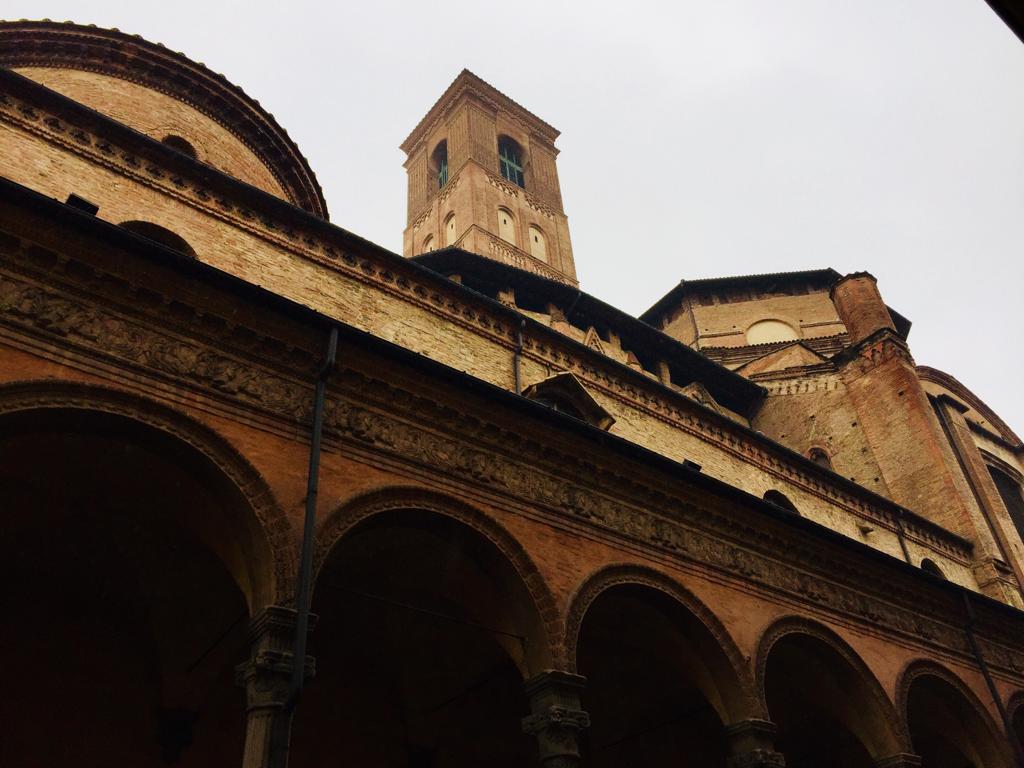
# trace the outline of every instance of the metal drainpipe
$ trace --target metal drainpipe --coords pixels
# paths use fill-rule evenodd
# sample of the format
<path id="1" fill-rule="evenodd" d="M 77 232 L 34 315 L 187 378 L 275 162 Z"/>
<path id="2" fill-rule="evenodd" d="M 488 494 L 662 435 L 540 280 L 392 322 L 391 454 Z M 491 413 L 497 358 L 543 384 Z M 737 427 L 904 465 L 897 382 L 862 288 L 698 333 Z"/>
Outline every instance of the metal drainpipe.
<path id="1" fill-rule="evenodd" d="M 523 347 L 523 331 L 525 327 L 525 320 L 522 320 L 517 330 L 517 337 L 516 346 L 514 350 L 513 367 L 515 392 L 518 396 L 522 393 L 520 364 Z"/>
<path id="2" fill-rule="evenodd" d="M 318 489 L 318 482 L 326 385 L 327 379 L 335 366 L 338 337 L 337 327 L 332 327 L 329 335 L 325 360 L 318 373 L 315 390 L 304 521 L 296 601 L 297 615 L 292 657 L 292 668 L 286 700 L 273 721 L 268 764 L 274 768 L 283 768 L 287 766 L 290 718 L 296 707 L 304 684 L 306 651 L 310 612 L 310 600 Z"/>
<path id="3" fill-rule="evenodd" d="M 971 651 L 982 673 L 993 700 L 996 706 L 1013 751 L 1018 768 L 1024 768 L 1024 751 L 1014 731 L 1007 712 L 997 689 L 986 661 L 981 653 L 974 631 L 975 617 L 974 609 L 967 592 L 961 592 L 966 614 L 965 631 Z"/>
<path id="4" fill-rule="evenodd" d="M 576 305 L 581 297 L 582 293 L 581 289 L 577 289 L 577 293 L 569 307 L 564 314 L 566 321 L 571 324 L 571 315 Z"/>
<path id="5" fill-rule="evenodd" d="M 898 540 L 904 556 L 905 561 L 909 564 L 913 565 L 905 539 L 905 531 L 903 523 L 904 509 L 898 509 L 895 517 Z"/>

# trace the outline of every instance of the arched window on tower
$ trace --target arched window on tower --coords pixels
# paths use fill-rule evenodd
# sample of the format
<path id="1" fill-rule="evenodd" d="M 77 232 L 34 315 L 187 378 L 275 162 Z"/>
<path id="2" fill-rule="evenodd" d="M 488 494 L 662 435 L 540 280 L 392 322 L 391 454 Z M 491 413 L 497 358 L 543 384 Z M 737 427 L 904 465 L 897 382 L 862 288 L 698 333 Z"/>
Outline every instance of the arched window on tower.
<path id="1" fill-rule="evenodd" d="M 427 235 L 423 242 L 422 253 L 428 253 L 434 250 L 434 242 L 433 235 Z"/>
<path id="2" fill-rule="evenodd" d="M 546 245 L 546 241 L 544 235 L 538 227 L 531 225 L 529 228 L 529 243 L 531 255 L 541 261 L 547 262 Z"/>
<path id="3" fill-rule="evenodd" d="M 446 246 L 451 246 L 455 244 L 456 240 L 456 225 L 454 212 L 451 212 L 445 220 L 444 229 Z"/>
<path id="4" fill-rule="evenodd" d="M 498 217 L 498 232 L 500 237 L 513 245 L 517 244 L 515 229 L 515 220 L 511 212 L 504 208 L 499 208 L 497 213 Z"/>
<path id="5" fill-rule="evenodd" d="M 499 163 L 502 177 L 520 187 L 525 188 L 522 160 L 522 153 L 518 144 L 507 136 L 501 136 L 498 142 Z"/>
<path id="6" fill-rule="evenodd" d="M 436 175 L 438 189 L 444 187 L 448 180 L 448 173 L 449 169 L 448 162 L 448 149 L 446 140 L 442 140 L 437 146 L 434 151 L 431 159 L 432 167 Z"/>

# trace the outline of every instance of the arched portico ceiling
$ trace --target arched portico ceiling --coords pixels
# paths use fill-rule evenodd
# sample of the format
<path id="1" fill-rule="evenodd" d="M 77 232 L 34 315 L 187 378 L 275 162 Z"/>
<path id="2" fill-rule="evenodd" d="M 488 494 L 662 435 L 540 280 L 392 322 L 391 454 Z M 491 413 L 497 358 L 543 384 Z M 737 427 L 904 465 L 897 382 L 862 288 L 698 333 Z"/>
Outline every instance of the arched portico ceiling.
<path id="1" fill-rule="evenodd" d="M 297 559 L 296 545 L 291 525 L 259 472 L 226 440 L 210 428 L 167 406 L 124 391 L 95 385 L 51 380 L 15 382 L 0 386 L 0 418 L 17 414 L 62 410 L 123 418 L 129 423 L 153 430 L 174 442 L 209 465 L 245 503 L 244 515 L 252 515 L 245 522 L 252 535 L 251 551 L 245 552 L 250 561 L 246 563 L 249 584 L 243 586 L 252 614 L 268 604 L 288 602 L 291 598 Z"/>
<path id="2" fill-rule="evenodd" d="M 698 642 L 708 657 L 700 660 L 711 670 L 716 689 L 709 698 L 720 709 L 719 715 L 726 724 L 750 718 L 764 718 L 764 712 L 754 693 L 753 684 L 742 655 L 728 631 L 715 614 L 694 595 L 668 575 L 649 567 L 631 564 L 616 564 L 605 567 L 588 577 L 570 599 L 566 610 L 565 627 L 565 657 L 569 671 L 576 671 L 580 631 L 588 610 L 601 595 L 616 588 L 631 586 L 648 589 L 669 598 L 692 618 L 691 629 L 698 629 Z"/>
<path id="3" fill-rule="evenodd" d="M 946 710 L 941 713 L 953 727 L 945 730 L 942 736 L 952 741 L 965 740 L 956 747 L 971 753 L 970 757 L 979 762 L 973 768 L 1009 768 L 1014 765 L 1008 735 L 999 727 L 975 692 L 956 674 L 944 666 L 931 660 L 920 659 L 908 663 L 901 672 L 896 689 L 896 706 L 909 735 L 913 739 L 914 691 L 918 686 L 927 686 L 922 699 Z M 916 743 L 912 746 L 919 752 L 927 751 L 930 745 Z M 1011 706 L 1015 701 L 1024 703 L 1024 695 L 1011 698 Z"/>
<path id="4" fill-rule="evenodd" d="M 518 585 L 529 602 L 528 606 L 516 606 L 526 614 L 525 619 L 535 630 L 526 639 L 525 658 L 521 660 L 521 672 L 527 677 L 558 666 L 555 648 L 559 647 L 560 636 L 554 600 L 542 575 L 521 543 L 499 523 L 487 514 L 467 503 L 432 490 L 413 486 L 392 486 L 371 491 L 348 500 L 322 520 L 318 528 L 314 560 L 316 579 L 339 544 L 352 531 L 375 518 L 396 512 L 416 512 L 434 515 L 467 528 L 494 551 L 506 566 L 514 583 L 508 584 L 513 591 Z"/>
<path id="5" fill-rule="evenodd" d="M 792 616 L 782 618 L 769 625 L 762 634 L 754 660 L 754 671 L 758 695 L 770 719 L 774 719 L 769 704 L 767 680 L 775 651 L 787 643 L 799 645 L 801 653 L 807 659 L 806 670 L 812 676 L 825 669 L 832 680 L 818 688 L 820 682 L 809 676 L 805 682 L 808 687 L 824 691 L 831 685 L 837 689 L 837 695 L 818 700 L 815 705 L 853 733 L 873 759 L 878 760 L 909 751 L 909 738 L 896 709 L 873 673 L 853 648 L 834 631 L 822 624 L 802 617 Z M 789 688 L 801 686 L 802 680 L 789 678 L 786 683 Z"/>

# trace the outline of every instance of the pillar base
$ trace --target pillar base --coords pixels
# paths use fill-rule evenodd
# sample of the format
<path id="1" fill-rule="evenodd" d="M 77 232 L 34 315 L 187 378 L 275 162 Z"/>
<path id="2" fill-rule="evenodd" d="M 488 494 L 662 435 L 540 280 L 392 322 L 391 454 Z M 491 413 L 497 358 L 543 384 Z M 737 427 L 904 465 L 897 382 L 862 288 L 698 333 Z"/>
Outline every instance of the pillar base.
<path id="1" fill-rule="evenodd" d="M 876 760 L 874 764 L 877 768 L 918 768 L 922 765 L 922 760 L 919 756 L 907 753 L 901 753 L 892 756 Z"/>

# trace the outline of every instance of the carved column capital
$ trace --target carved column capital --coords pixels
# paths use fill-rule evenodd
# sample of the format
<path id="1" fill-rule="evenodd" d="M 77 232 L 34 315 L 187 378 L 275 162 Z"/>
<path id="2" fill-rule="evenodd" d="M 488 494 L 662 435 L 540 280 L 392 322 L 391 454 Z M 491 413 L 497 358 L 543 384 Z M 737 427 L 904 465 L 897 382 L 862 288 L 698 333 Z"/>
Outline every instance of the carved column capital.
<path id="1" fill-rule="evenodd" d="M 894 755 L 876 760 L 874 764 L 877 768 L 918 768 L 922 765 L 922 760 L 919 756 L 907 753 L 900 753 Z"/>
<path id="2" fill-rule="evenodd" d="M 531 714 L 523 719 L 522 724 L 525 732 L 537 738 L 541 764 L 547 768 L 573 768 L 579 765 L 579 733 L 590 725 L 589 715 L 581 708 L 580 695 L 585 686 L 585 680 L 582 676 L 556 671 L 547 671 L 525 682 L 525 690 L 530 702 Z"/>
<path id="3" fill-rule="evenodd" d="M 284 705 L 293 664 L 293 649 L 296 613 L 293 609 L 276 606 L 268 606 L 250 622 L 248 635 L 251 649 L 249 660 L 237 666 L 235 672 L 236 683 L 246 689 L 249 712 L 255 708 L 277 708 Z M 307 654 L 305 674 L 308 679 L 315 673 L 315 659 Z"/>
<path id="4" fill-rule="evenodd" d="M 246 690 L 248 718 L 243 768 L 269 768 L 274 759 L 271 755 L 287 749 L 291 716 L 284 711 L 294 659 L 293 652 L 296 612 L 292 609 L 279 606 L 268 606 L 249 623 L 250 659 L 236 667 L 236 682 Z M 315 670 L 315 660 L 307 654 L 305 668 L 306 678 L 312 677 Z M 316 618 L 311 616 L 310 629 Z"/>
<path id="5" fill-rule="evenodd" d="M 725 730 L 729 751 L 729 756 L 727 762 L 728 768 L 784 768 L 786 763 L 783 755 L 774 749 L 774 738 L 778 728 L 768 720 L 750 719 L 727 726 Z"/>

